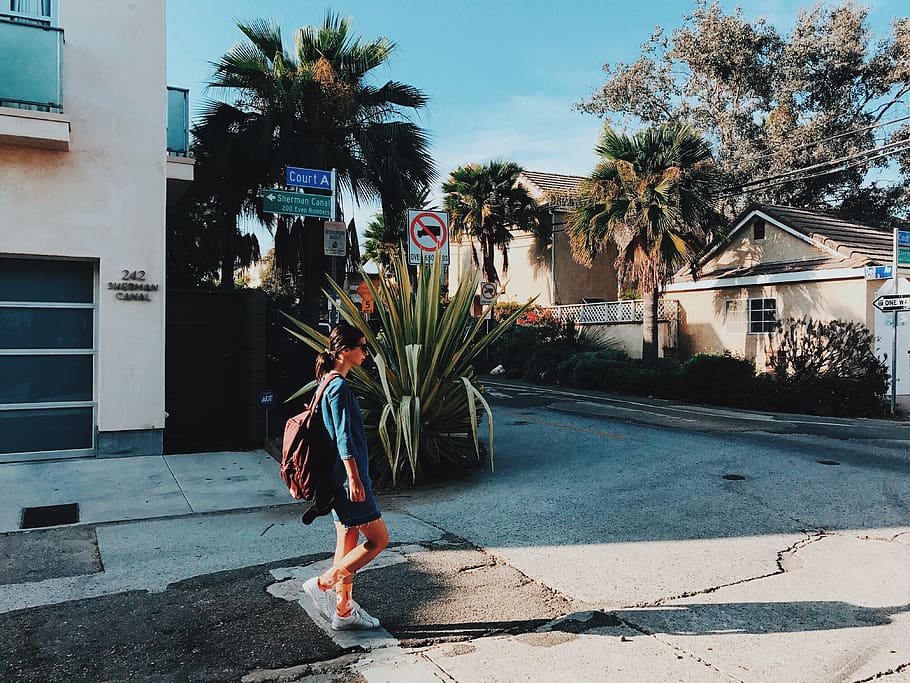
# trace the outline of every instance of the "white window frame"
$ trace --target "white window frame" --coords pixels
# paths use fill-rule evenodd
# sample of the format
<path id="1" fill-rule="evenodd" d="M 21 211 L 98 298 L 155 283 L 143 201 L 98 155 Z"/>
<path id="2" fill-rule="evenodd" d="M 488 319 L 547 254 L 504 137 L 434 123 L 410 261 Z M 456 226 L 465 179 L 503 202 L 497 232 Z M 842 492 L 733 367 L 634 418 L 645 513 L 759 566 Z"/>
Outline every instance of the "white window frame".
<path id="1" fill-rule="evenodd" d="M 743 299 L 725 299 L 724 304 L 724 332 L 728 334 L 740 334 L 759 335 L 773 332 L 779 321 L 777 301 L 776 297 L 752 297 Z M 771 329 L 757 329 L 753 327 L 752 315 L 753 311 L 774 311 L 774 318 Z M 757 321 L 763 328 L 773 321 Z M 765 302 L 773 302 L 773 306 L 767 306 Z"/>
<path id="2" fill-rule="evenodd" d="M 17 19 L 23 19 L 32 22 L 38 22 L 47 24 L 54 27 L 58 26 L 58 0 L 50 0 L 49 4 L 50 14 L 37 13 L 33 11 L 20 11 L 12 10 L 10 0 L 0 0 L 0 15 L 8 16 Z M 32 0 L 36 5 L 40 5 L 41 0 Z"/>

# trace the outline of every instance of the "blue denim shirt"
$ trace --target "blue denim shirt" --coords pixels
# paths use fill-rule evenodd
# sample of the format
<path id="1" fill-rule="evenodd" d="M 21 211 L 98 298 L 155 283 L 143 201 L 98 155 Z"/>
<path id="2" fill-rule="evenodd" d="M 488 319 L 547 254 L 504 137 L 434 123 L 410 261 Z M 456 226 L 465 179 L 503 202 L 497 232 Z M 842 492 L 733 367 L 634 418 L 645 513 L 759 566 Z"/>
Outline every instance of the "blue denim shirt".
<path id="1" fill-rule="evenodd" d="M 346 481 L 347 475 L 341 460 L 354 458 L 362 482 L 368 489 L 371 485 L 367 445 L 361 410 L 355 395 L 346 380 L 341 377 L 335 377 L 330 381 L 323 394 L 320 404 L 320 411 L 329 436 L 336 447 L 336 453 L 339 459 L 335 464 L 334 479 L 339 485 Z"/>

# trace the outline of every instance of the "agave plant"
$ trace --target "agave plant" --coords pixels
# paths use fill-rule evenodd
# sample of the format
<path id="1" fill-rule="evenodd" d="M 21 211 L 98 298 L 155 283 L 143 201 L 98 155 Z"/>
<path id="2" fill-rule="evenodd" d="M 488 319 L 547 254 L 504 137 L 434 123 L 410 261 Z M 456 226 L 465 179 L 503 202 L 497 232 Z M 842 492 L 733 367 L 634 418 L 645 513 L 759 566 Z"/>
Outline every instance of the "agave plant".
<path id="1" fill-rule="evenodd" d="M 375 375 L 362 368 L 353 368 L 348 376 L 360 400 L 371 451 L 371 466 L 379 477 L 397 486 L 403 473 L 409 469 L 412 481 L 460 473 L 484 458 L 478 435 L 481 408 L 485 411 L 489 430 L 489 453 L 491 468 L 493 463 L 493 422 L 491 410 L 477 381 L 472 361 L 518 320 L 532 302 L 520 307 L 484 335 L 485 320 L 472 318 L 473 299 L 481 278 L 480 270 L 467 271 L 449 300 L 444 300 L 441 287 L 442 269 L 439 259 L 419 271 L 415 287 L 409 279 L 406 254 L 393 261 L 393 278 L 380 277 L 377 287 L 361 267 L 361 273 L 375 301 L 383 327 L 376 335 L 360 315 L 359 307 L 335 281 L 328 281 L 338 298 L 337 307 L 343 318 L 360 329 L 372 350 L 377 371 Z M 289 316 L 294 328 L 285 328 L 318 353 L 328 345 L 327 335 Z M 314 389 L 315 380 L 298 391 L 292 399 Z"/>

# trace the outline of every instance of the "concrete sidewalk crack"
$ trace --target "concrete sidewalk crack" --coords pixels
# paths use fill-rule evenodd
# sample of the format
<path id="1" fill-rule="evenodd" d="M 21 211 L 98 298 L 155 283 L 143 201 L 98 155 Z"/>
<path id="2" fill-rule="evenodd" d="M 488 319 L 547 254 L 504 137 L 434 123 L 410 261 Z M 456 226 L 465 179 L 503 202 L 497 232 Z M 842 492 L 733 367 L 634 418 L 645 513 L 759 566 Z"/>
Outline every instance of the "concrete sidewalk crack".
<path id="1" fill-rule="evenodd" d="M 899 665 L 889 670 L 877 673 L 869 677 L 854 681 L 854 683 L 867 683 L 874 680 L 882 679 L 889 676 L 905 672 L 906 671 L 910 671 L 910 662 Z"/>
<path id="2" fill-rule="evenodd" d="M 722 670 L 716 665 L 693 653 L 692 653 L 677 645 L 661 638 L 655 633 L 641 626 L 619 616 L 615 615 L 620 621 L 629 628 L 637 632 L 654 639 L 656 641 L 670 648 L 677 653 L 677 658 L 681 659 L 687 657 L 712 670 L 724 676 L 736 681 L 741 681 L 742 679 Z"/>
<path id="3" fill-rule="evenodd" d="M 662 606 L 671 601 L 712 593 L 722 589 L 776 576 L 786 573 L 786 569 L 783 565 L 784 556 L 795 552 L 811 544 L 833 535 L 825 531 L 810 532 L 803 530 L 806 537 L 777 552 L 777 570 L 761 575 L 747 578 L 695 591 L 691 591 L 668 597 L 662 598 L 657 601 L 633 604 L 628 607 L 633 608 L 645 608 Z"/>
<path id="4" fill-rule="evenodd" d="M 184 499 L 191 513 L 195 513 L 196 511 L 190 503 L 183 488 L 174 473 L 166 456 L 162 456 L 163 461 L 171 474 L 177 487 Z"/>

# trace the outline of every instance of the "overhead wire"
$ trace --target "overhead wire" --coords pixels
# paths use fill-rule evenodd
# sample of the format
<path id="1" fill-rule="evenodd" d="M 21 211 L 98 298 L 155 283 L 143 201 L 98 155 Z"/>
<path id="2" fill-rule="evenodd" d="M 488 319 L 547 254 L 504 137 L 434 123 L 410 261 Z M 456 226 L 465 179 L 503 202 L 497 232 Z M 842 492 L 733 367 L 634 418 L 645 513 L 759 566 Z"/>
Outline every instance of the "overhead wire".
<path id="1" fill-rule="evenodd" d="M 882 158 L 888 157 L 903 151 L 910 151 L 910 137 L 903 140 L 841 159 L 836 167 L 817 172 L 795 177 L 786 177 L 810 169 L 816 169 L 831 165 L 834 161 L 821 164 L 770 177 L 764 180 L 735 186 L 721 190 L 721 194 L 716 195 L 716 199 L 721 199 L 741 195 L 747 192 L 759 192 L 782 185 L 794 182 L 803 181 L 836 173 Z M 880 150 L 880 153 L 869 157 L 864 155 Z M 883 151 L 886 147 L 893 147 L 900 146 L 896 149 L 890 149 Z M 750 187 L 756 183 L 763 183 L 756 187 Z"/>

